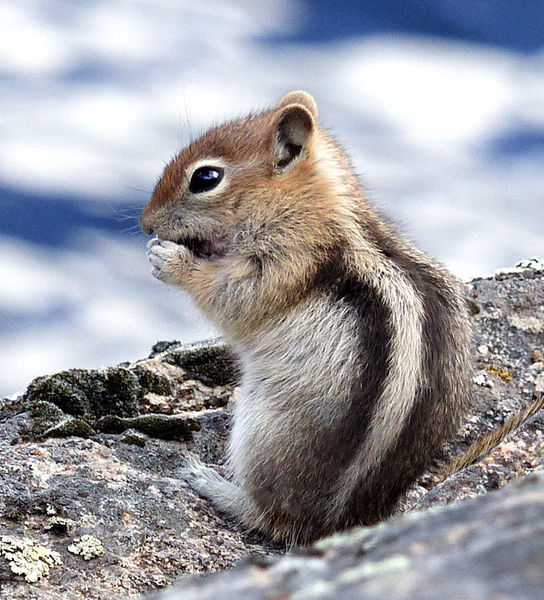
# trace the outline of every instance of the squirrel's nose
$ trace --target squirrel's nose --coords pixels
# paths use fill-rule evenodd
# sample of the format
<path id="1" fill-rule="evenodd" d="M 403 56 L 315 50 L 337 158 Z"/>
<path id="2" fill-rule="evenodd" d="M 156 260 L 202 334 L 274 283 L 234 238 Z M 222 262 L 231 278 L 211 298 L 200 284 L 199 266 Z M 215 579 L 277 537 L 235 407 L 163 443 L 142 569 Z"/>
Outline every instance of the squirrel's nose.
<path id="1" fill-rule="evenodd" d="M 154 229 L 152 217 L 146 212 L 145 208 L 140 218 L 140 227 L 144 233 L 149 235 L 153 233 Z"/>

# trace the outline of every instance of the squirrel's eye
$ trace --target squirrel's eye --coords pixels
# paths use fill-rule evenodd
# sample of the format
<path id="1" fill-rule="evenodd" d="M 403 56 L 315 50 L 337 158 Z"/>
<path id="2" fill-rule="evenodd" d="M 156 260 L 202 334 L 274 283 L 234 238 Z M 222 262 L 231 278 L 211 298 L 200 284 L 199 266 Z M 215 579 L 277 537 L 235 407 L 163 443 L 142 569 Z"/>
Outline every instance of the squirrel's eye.
<path id="1" fill-rule="evenodd" d="M 223 178 L 223 169 L 219 167 L 205 166 L 198 168 L 193 174 L 189 186 L 190 193 L 198 193 L 208 191 L 217 186 Z"/>

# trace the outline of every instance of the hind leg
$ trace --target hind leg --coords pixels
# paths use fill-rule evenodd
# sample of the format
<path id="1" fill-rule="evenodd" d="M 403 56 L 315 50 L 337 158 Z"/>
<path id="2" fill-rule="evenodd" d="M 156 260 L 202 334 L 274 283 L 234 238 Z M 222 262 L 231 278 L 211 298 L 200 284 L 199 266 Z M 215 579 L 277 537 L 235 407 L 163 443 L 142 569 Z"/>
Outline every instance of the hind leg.
<path id="1" fill-rule="evenodd" d="M 256 512 L 249 498 L 241 487 L 226 479 L 214 469 L 206 465 L 194 456 L 190 456 L 183 470 L 183 477 L 190 487 L 203 497 L 211 501 L 214 506 L 222 513 L 251 527 L 256 526 Z"/>

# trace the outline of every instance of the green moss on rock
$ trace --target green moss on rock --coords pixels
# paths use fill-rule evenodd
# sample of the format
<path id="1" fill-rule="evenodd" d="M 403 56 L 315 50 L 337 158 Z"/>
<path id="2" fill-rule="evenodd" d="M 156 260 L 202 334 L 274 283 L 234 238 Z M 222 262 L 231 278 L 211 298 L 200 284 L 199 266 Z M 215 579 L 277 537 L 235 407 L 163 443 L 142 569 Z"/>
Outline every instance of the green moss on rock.
<path id="1" fill-rule="evenodd" d="M 85 385 L 81 382 L 80 370 L 74 370 L 72 371 L 66 371 L 50 376 L 44 376 L 34 379 L 29 386 L 24 396 L 26 401 L 30 403 L 39 402 L 47 402 L 55 405 L 67 414 L 78 415 L 82 415 L 87 412 L 89 405 L 85 390 Z M 86 371 L 82 371 L 81 373 L 87 373 Z"/>
<path id="2" fill-rule="evenodd" d="M 34 400 L 28 404 L 30 411 L 33 418 L 33 422 L 31 431 L 34 436 L 41 437 L 63 437 L 76 436 L 86 438 L 96 433 L 88 423 L 82 418 L 75 418 L 65 413 L 57 406 L 51 402 L 43 400 Z"/>
<path id="3" fill-rule="evenodd" d="M 173 440 L 187 440 L 191 438 L 193 431 L 200 429 L 200 424 L 193 418 L 187 415 L 146 414 L 131 418 L 123 418 L 112 415 L 100 418 L 97 424 L 97 428 L 104 433 L 109 433 L 118 434 L 123 432 L 128 429 L 134 429 L 155 438 Z"/>
<path id="4" fill-rule="evenodd" d="M 29 403 L 29 409 L 33 419 L 32 430 L 31 428 L 32 434 L 39 437 L 43 437 L 46 431 L 62 422 L 67 418 L 65 413 L 57 406 L 51 402 L 44 400 L 34 400 Z"/>
<path id="5" fill-rule="evenodd" d="M 43 437 L 66 437 L 75 436 L 83 438 L 87 438 L 97 433 L 84 419 L 68 418 L 62 422 L 49 429 L 44 432 Z"/>
<path id="6" fill-rule="evenodd" d="M 110 368 L 103 371 L 97 371 L 97 376 L 95 393 L 91 398 L 91 405 L 92 413 L 97 417 L 108 414 L 114 414 L 125 417 L 131 416 L 138 413 L 139 403 L 143 395 L 142 389 L 135 374 L 126 368 L 116 367 L 118 368 Z"/>
<path id="7" fill-rule="evenodd" d="M 139 401 L 143 394 L 142 388 L 135 374 L 123 367 L 117 367 L 100 370 L 93 370 L 73 369 L 50 376 L 39 377 L 32 382 L 25 393 L 25 400 L 30 403 L 41 401 L 54 404 L 66 414 L 78 417 L 98 417 L 109 414 L 116 414 L 122 416 L 131 416 L 137 413 Z"/>
<path id="8" fill-rule="evenodd" d="M 152 393 L 164 396 L 172 395 L 172 387 L 170 382 L 166 376 L 155 373 L 150 368 L 144 368 L 140 366 L 136 366 L 133 370 L 144 393 Z"/>
<path id="9" fill-rule="evenodd" d="M 124 431 L 121 438 L 121 442 L 125 444 L 138 446 L 139 447 L 145 447 L 148 437 L 140 432 L 132 429 L 127 429 L 129 430 Z"/>
<path id="10" fill-rule="evenodd" d="M 189 350 L 185 349 L 173 350 L 164 357 L 165 362 L 181 367 L 187 373 L 188 377 L 199 380 L 208 385 L 227 385 L 236 383 L 239 373 L 236 363 L 227 345 L 222 345 L 205 346 Z"/>

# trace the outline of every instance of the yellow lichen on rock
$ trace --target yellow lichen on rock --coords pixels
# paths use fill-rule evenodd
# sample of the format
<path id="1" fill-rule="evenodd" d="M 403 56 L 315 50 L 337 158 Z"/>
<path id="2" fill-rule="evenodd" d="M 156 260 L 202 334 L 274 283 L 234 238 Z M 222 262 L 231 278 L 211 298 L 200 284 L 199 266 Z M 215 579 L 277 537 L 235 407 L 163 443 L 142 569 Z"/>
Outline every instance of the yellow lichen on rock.
<path id="1" fill-rule="evenodd" d="M 4 535 L 0 540 L 0 552 L 4 558 L 8 561 L 8 565 L 12 572 L 19 575 L 23 575 L 26 581 L 32 583 L 37 581 L 48 574 L 51 568 L 62 563 L 60 554 L 42 545 L 30 540 L 18 540 Z"/>
<path id="2" fill-rule="evenodd" d="M 67 548 L 70 553 L 81 555 L 85 560 L 89 560 L 104 555 L 105 550 L 100 540 L 92 535 L 88 534 L 78 538 L 74 539 L 74 543 Z"/>
<path id="3" fill-rule="evenodd" d="M 508 370 L 499 368 L 492 366 L 485 367 L 491 374 L 499 377 L 505 383 L 509 382 L 513 380 L 513 376 Z"/>

